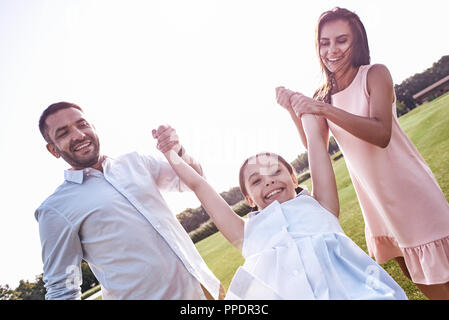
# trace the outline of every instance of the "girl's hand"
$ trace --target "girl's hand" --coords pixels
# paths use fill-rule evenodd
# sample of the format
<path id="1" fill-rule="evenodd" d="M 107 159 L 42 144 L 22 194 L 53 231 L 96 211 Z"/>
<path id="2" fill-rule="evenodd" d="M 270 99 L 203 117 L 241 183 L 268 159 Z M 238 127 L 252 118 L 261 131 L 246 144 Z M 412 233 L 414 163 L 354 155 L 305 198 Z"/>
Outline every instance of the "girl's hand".
<path id="1" fill-rule="evenodd" d="M 300 93 L 296 93 L 290 99 L 292 108 L 298 117 L 301 117 L 302 114 L 315 114 L 319 115 L 323 103 L 315 100 L 304 95 Z"/>
<path id="2" fill-rule="evenodd" d="M 277 87 L 276 90 L 276 97 L 277 103 L 283 107 L 288 110 L 291 109 L 291 105 L 290 101 L 291 97 L 296 93 L 294 91 L 287 89 L 284 87 Z"/>
<path id="3" fill-rule="evenodd" d="M 173 149 L 177 154 L 181 149 L 181 145 L 179 142 L 179 138 L 177 134 L 175 129 L 174 129 L 168 125 L 160 125 L 157 130 L 153 128 L 152 132 L 153 138 L 157 139 L 157 149 L 161 151 L 164 154 Z"/>
<path id="4" fill-rule="evenodd" d="M 288 111 L 292 119 L 296 126 L 302 142 L 305 148 L 307 149 L 307 141 L 302 125 L 301 119 L 298 115 L 293 108 L 293 103 L 292 105 L 293 100 L 292 98 L 298 94 L 298 93 L 288 89 L 284 87 L 276 87 L 276 99 L 278 103 Z"/>

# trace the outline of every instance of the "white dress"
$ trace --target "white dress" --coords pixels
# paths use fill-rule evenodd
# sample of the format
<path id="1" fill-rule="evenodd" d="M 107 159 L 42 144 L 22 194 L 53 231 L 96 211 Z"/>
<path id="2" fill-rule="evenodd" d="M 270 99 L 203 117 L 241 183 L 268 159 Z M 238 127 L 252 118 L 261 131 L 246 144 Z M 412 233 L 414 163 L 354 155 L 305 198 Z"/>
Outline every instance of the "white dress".
<path id="1" fill-rule="evenodd" d="M 407 299 L 405 293 L 386 271 L 373 260 L 348 237 L 344 233 L 337 218 L 323 207 L 304 190 L 297 197 L 281 204 L 276 200 L 262 211 L 251 214 L 245 224 L 242 253 L 245 258 L 243 266 L 239 267 L 231 282 L 226 299 L 383 299 Z"/>

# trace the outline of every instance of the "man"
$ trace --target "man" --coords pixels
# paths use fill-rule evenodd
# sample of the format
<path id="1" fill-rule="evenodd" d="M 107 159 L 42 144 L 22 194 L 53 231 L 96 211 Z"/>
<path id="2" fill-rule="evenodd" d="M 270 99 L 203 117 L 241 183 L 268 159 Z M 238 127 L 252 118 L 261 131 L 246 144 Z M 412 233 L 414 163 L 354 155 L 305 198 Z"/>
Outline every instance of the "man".
<path id="1" fill-rule="evenodd" d="M 80 269 L 81 259 L 87 261 L 102 287 L 102 299 L 190 299 L 219 298 L 220 282 L 207 267 L 187 234 L 168 208 L 159 190 L 174 190 L 183 191 L 185 187 L 167 162 L 136 153 L 126 154 L 115 159 L 101 154 L 99 139 L 93 126 L 87 121 L 81 108 L 73 103 L 61 102 L 50 105 L 42 114 L 39 123 L 40 130 L 47 143 L 47 150 L 57 158 L 61 157 L 72 167 L 65 171 L 65 180 L 50 197 L 46 199 L 36 211 L 35 216 L 39 224 L 44 268 L 43 278 L 47 292 L 46 299 L 80 299 L 81 274 Z M 157 137 L 159 146 L 173 148 L 198 172 L 202 174 L 201 166 L 185 153 L 174 130 L 168 126 L 161 126 L 152 134 Z"/>

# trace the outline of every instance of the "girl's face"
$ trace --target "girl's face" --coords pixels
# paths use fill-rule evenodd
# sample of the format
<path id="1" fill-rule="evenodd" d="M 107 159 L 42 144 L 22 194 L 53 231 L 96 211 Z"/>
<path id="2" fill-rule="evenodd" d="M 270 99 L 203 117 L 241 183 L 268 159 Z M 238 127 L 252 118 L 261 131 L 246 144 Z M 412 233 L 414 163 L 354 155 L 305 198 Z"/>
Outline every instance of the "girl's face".
<path id="1" fill-rule="evenodd" d="M 344 69 L 343 67 L 350 64 L 352 47 L 353 41 L 354 39 L 352 30 L 348 21 L 339 19 L 337 20 L 326 22 L 322 27 L 319 42 L 319 50 L 321 59 L 323 63 L 330 72 L 335 73 Z"/>
<path id="2" fill-rule="evenodd" d="M 295 176 L 291 174 L 285 166 L 273 156 L 267 156 L 263 161 L 259 155 L 259 157 L 250 159 L 243 172 L 245 184 L 248 195 L 245 197 L 247 201 L 252 207 L 257 206 L 261 210 L 276 200 L 280 203 L 293 199 L 296 195 L 297 180 Z"/>

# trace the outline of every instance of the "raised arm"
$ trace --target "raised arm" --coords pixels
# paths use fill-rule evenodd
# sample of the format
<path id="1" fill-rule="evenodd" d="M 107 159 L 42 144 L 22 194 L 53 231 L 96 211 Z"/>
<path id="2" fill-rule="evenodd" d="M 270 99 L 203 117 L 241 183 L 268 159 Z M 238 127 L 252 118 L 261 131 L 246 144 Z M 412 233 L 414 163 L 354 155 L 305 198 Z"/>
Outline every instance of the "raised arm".
<path id="1" fill-rule="evenodd" d="M 300 116 L 296 113 L 291 103 L 292 101 L 292 97 L 297 93 L 284 87 L 276 87 L 276 98 L 278 103 L 288 111 L 296 127 L 300 137 L 301 141 L 306 149 L 308 149 L 307 139 Z M 329 144 L 329 130 L 327 126 L 322 126 L 322 134 L 325 139 L 327 149 Z"/>
<path id="2" fill-rule="evenodd" d="M 165 156 L 175 172 L 188 187 L 194 192 L 206 211 L 220 231 L 229 242 L 240 250 L 243 242 L 244 226 L 244 220 L 234 212 L 230 206 L 225 201 L 209 184 L 209 183 L 181 158 L 178 155 L 175 151 L 171 149 L 163 154 Z"/>
<path id="3" fill-rule="evenodd" d="M 158 145 L 159 150 L 163 153 L 171 149 L 175 150 L 189 166 L 191 166 L 198 174 L 203 175 L 203 172 L 200 164 L 193 157 L 186 153 L 184 148 L 179 141 L 179 138 L 176 132 L 176 130 L 168 125 L 162 125 L 152 131 L 153 138 L 157 139 Z"/>
<path id="4" fill-rule="evenodd" d="M 367 89 L 370 96 L 370 104 L 369 108 L 370 112 L 368 116 L 360 116 L 350 113 L 326 103 L 310 98 L 298 93 L 291 97 L 291 107 L 299 117 L 303 114 L 313 114 L 324 117 L 356 137 L 379 147 L 384 148 L 388 146 L 391 137 L 392 119 L 392 104 L 394 100 L 394 90 L 391 76 L 387 68 L 382 65 L 374 65 L 369 69 L 367 77 Z"/>
<path id="5" fill-rule="evenodd" d="M 339 201 L 335 177 L 330 157 L 328 153 L 328 149 L 327 145 L 328 137 L 323 136 L 323 132 L 328 132 L 327 123 L 324 118 L 308 114 L 304 114 L 301 119 L 308 145 L 308 158 L 312 181 L 312 195 L 319 203 L 338 218 L 339 214 Z"/>

